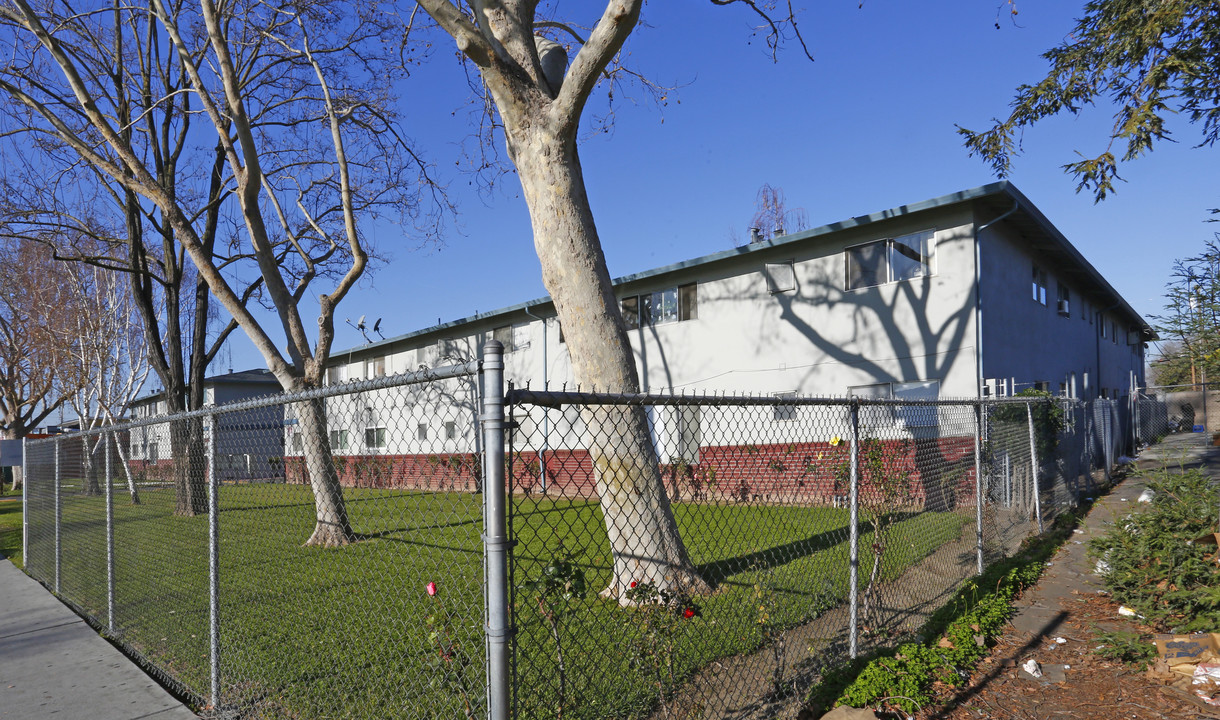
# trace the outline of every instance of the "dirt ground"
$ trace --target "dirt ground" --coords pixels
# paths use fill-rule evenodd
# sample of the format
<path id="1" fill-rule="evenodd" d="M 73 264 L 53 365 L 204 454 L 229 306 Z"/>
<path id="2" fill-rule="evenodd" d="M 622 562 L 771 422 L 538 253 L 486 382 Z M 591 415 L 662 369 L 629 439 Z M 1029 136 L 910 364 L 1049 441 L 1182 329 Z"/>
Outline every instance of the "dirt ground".
<path id="1" fill-rule="evenodd" d="M 1196 718 L 1220 718 L 1220 708 L 1181 695 L 1145 675 L 1144 671 L 1095 655 L 1099 632 L 1136 632 L 1151 643 L 1153 629 L 1118 614 L 1119 608 L 1105 592 L 1087 551 L 1088 541 L 1135 509 L 1145 484 L 1136 472 L 1096 502 L 1086 520 L 1052 560 L 1039 584 L 1025 593 L 1018 601 L 1018 611 L 1007 631 L 963 688 L 939 687 L 940 708 L 917 713 L 918 719 L 973 720 L 990 717 L 1005 720 L 1091 719 L 1186 720 Z M 1198 467 L 1220 479 L 1220 448 L 1210 446 L 1202 436 L 1177 435 L 1142 453 L 1137 467 Z M 1031 658 L 1041 664 L 1045 676 L 1037 679 L 1023 673 L 1019 667 Z"/>
<path id="2" fill-rule="evenodd" d="M 1012 720 L 1081 719 L 1185 720 L 1191 718 L 1220 718 L 1220 707 L 1205 709 L 1166 693 L 1161 684 L 1148 679 L 1143 672 L 1119 662 L 1102 659 L 1094 654 L 1098 632 L 1121 630 L 1151 634 L 1152 629 L 1119 618 L 1117 605 L 1106 596 L 1084 591 L 1059 599 L 1054 608 L 1059 616 L 1051 635 L 1031 638 L 1014 630 L 1005 635 L 978 668 L 970 684 L 962 688 L 940 688 L 939 696 L 945 704 L 945 710 L 919 713 L 920 720 L 933 718 L 949 720 L 973 720 L 991 718 Z M 1018 669 L 1027 659 L 1034 659 L 1043 665 L 1067 665 L 1061 677 L 1052 677 L 1053 671 L 1036 680 Z M 1059 645 L 1054 638 L 1063 638 L 1066 642 Z"/>

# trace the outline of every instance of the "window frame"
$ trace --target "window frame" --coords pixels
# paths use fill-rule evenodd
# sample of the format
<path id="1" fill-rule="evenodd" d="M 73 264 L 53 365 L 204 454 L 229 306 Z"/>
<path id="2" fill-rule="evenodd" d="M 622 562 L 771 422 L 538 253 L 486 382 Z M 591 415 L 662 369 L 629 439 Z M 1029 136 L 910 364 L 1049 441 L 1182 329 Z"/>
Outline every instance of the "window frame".
<path id="1" fill-rule="evenodd" d="M 844 262 L 844 291 L 847 292 L 902 282 L 908 282 L 936 275 L 936 228 L 931 228 L 856 244 L 845 247 L 843 252 Z M 862 263 L 853 262 L 854 252 L 872 246 L 881 246 L 878 255 L 881 266 L 874 271 L 878 282 L 858 283 L 853 284 L 852 270 L 854 265 Z M 920 272 L 898 276 L 895 259 L 895 244 L 901 242 L 902 246 L 912 246 L 908 239 L 919 238 L 920 246 L 920 259 L 917 264 L 910 266 L 921 268 Z"/>
<path id="2" fill-rule="evenodd" d="M 786 293 L 795 293 L 798 289 L 798 283 L 795 271 L 795 261 L 790 259 L 785 261 L 764 263 L 764 275 L 769 294 L 774 295 Z"/>
<path id="3" fill-rule="evenodd" d="M 795 422 L 797 418 L 796 405 L 777 404 L 772 406 L 773 413 L 772 420 L 775 422 Z M 797 399 L 798 395 L 797 391 L 787 391 L 783 392 L 776 392 L 772 395 L 778 400 L 784 401 Z"/>
<path id="4" fill-rule="evenodd" d="M 1031 283 L 1032 297 L 1033 301 L 1047 307 L 1048 299 L 1047 286 L 1049 282 L 1049 278 L 1045 269 L 1034 263 L 1032 266 L 1032 279 Z"/>
<path id="5" fill-rule="evenodd" d="M 1070 288 L 1062 282 L 1058 282 L 1057 287 L 1057 302 L 1056 309 L 1059 315 L 1067 318 L 1071 318 L 1071 297 Z"/>
<path id="6" fill-rule="evenodd" d="M 388 368 L 388 357 L 383 355 L 365 359 L 364 363 L 365 379 L 373 379 L 379 377 L 386 377 Z"/>
<path id="7" fill-rule="evenodd" d="M 348 450 L 350 446 L 349 441 L 349 434 L 347 429 L 333 429 L 329 431 L 328 439 L 331 450 Z"/>
<path id="8" fill-rule="evenodd" d="M 385 449 L 387 446 L 387 437 L 386 426 L 366 426 L 364 430 L 364 441 L 366 449 Z"/>
<path id="9" fill-rule="evenodd" d="M 624 296 L 619 300 L 620 310 L 627 330 L 638 330 L 644 327 L 653 327 L 698 319 L 698 282 L 672 286 L 667 286 L 656 290 Z M 672 294 L 673 310 L 664 311 L 667 306 L 664 299 Z M 659 316 L 655 310 L 658 298 L 662 301 L 660 306 L 664 312 Z"/>

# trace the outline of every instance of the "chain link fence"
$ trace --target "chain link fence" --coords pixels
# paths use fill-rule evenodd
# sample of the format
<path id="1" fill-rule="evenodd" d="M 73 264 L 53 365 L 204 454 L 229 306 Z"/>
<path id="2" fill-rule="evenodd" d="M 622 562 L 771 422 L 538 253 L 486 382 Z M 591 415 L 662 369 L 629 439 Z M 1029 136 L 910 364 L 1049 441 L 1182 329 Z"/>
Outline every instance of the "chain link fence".
<path id="1" fill-rule="evenodd" d="M 1200 384 L 1153 387 L 1146 388 L 1136 395 L 1134 414 L 1134 431 L 1137 442 L 1144 444 L 1153 444 L 1171 434 L 1193 432 L 1215 433 L 1220 432 L 1220 386 L 1215 384 L 1199 383 Z"/>
<path id="2" fill-rule="evenodd" d="M 826 669 L 876 645 L 888 645 L 910 637 L 961 584 L 1095 489 L 1098 449 L 1114 439 L 1098 429 L 1108 427 L 1113 404 L 1036 400 L 914 402 L 764 397 L 624 395 L 510 390 L 509 489 L 517 717 L 771 717 Z"/>
<path id="3" fill-rule="evenodd" d="M 1117 403 L 1013 399 L 923 401 L 781 397 L 674 396 L 502 391 L 502 364 L 492 342 L 485 361 L 269 398 L 26 443 L 26 568 L 211 718 L 445 718 L 770 717 L 797 700 L 824 669 L 862 652 L 911 637 L 962 583 L 1104 483 L 1128 436 Z"/>
<path id="4" fill-rule="evenodd" d="M 481 439 L 479 435 L 479 378 L 476 365 L 352 383 L 303 394 L 274 397 L 27 443 L 27 569 L 208 716 L 232 718 L 349 718 L 482 717 L 486 716 Z"/>

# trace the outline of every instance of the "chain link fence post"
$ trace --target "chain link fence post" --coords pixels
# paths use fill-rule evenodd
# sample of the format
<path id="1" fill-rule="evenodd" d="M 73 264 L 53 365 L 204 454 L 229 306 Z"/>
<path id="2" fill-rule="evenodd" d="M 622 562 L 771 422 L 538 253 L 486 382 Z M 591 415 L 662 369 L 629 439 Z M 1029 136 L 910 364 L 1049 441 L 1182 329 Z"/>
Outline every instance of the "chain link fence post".
<path id="1" fill-rule="evenodd" d="M 60 594 L 62 548 L 61 537 L 62 515 L 60 453 L 61 443 L 57 437 L 54 441 L 54 567 L 54 586 L 56 594 Z"/>
<path id="2" fill-rule="evenodd" d="M 489 720 L 507 720 L 510 716 L 510 637 L 506 516 L 504 435 L 503 344 L 493 340 L 484 347 L 482 371 L 484 378 L 482 425 L 485 458 L 484 511 L 484 545 L 486 569 L 485 583 L 487 660 L 487 716 Z"/>
<path id="3" fill-rule="evenodd" d="M 1040 465 L 1036 446 L 1035 431 L 1032 409 L 1033 403 L 1026 403 L 1027 412 L 1029 445 L 1030 449 L 1032 486 L 1037 524 L 1039 535 L 1044 531 L 1041 503 L 1040 478 Z"/>
<path id="4" fill-rule="evenodd" d="M 114 518 L 111 455 L 110 443 L 115 438 L 109 433 L 103 433 L 104 456 L 105 492 L 106 516 L 107 608 L 107 632 L 113 636 L 116 628 L 115 611 L 115 568 L 114 545 Z"/>
<path id="5" fill-rule="evenodd" d="M 29 526 L 29 480 L 28 447 L 26 438 L 22 438 L 22 464 L 21 468 L 22 478 L 22 550 L 23 566 L 29 567 L 29 542 L 28 538 Z"/>
<path id="6" fill-rule="evenodd" d="M 219 418 L 214 415 L 209 418 L 210 422 L 206 443 L 205 467 L 208 489 L 208 535 L 209 557 L 209 640 L 211 705 L 214 712 L 220 711 L 219 591 L 219 531 L 218 476 L 216 469 L 216 428 Z"/>
<path id="7" fill-rule="evenodd" d="M 849 656 L 854 659 L 858 656 L 859 614 L 859 402 L 854 400 L 849 407 L 851 434 L 850 444 L 850 483 L 849 494 L 850 516 L 850 544 L 849 581 L 850 603 L 849 632 Z"/>
<path id="8" fill-rule="evenodd" d="M 975 479 L 976 513 L 976 542 L 977 572 L 980 576 L 984 570 L 983 512 L 982 454 L 981 445 L 983 401 L 980 400 L 974 404 L 975 415 L 974 432 L 974 457 Z"/>

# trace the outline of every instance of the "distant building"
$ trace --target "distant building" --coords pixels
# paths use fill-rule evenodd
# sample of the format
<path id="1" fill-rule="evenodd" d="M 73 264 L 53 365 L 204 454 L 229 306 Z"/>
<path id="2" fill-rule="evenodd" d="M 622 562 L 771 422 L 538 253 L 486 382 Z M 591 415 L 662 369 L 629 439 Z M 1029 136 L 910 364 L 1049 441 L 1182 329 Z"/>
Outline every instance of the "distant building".
<path id="1" fill-rule="evenodd" d="M 215 442 L 218 475 L 222 481 L 274 481 L 284 479 L 283 442 L 284 413 L 282 405 L 218 415 Z M 281 392 L 281 386 L 268 369 L 254 369 L 209 377 L 204 380 L 205 405 L 218 405 Z M 149 476 L 173 465 L 170 427 L 166 424 L 156 424 L 133 428 L 130 432 L 130 462 Z M 163 391 L 137 398 L 132 405 L 133 419 L 144 419 L 166 413 L 167 407 Z M 204 423 L 205 440 L 212 442 L 211 423 Z"/>

